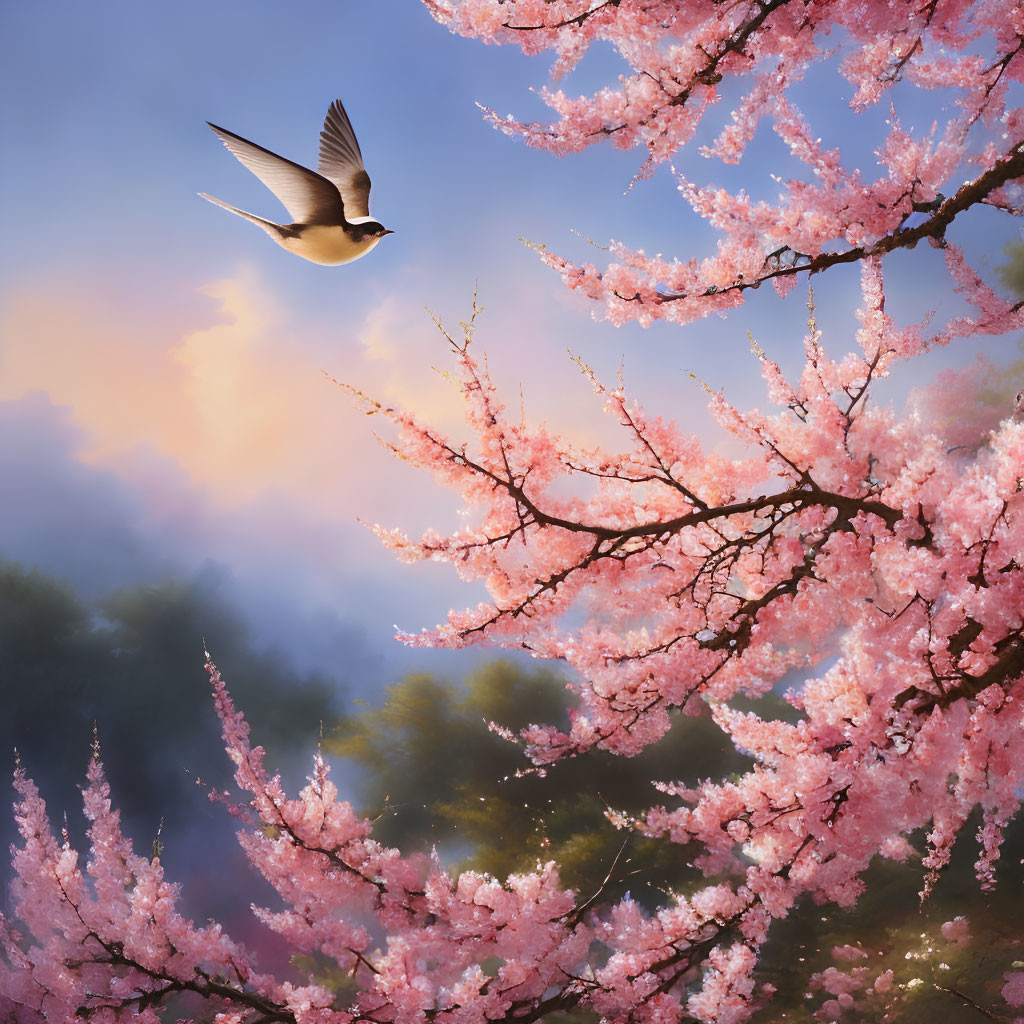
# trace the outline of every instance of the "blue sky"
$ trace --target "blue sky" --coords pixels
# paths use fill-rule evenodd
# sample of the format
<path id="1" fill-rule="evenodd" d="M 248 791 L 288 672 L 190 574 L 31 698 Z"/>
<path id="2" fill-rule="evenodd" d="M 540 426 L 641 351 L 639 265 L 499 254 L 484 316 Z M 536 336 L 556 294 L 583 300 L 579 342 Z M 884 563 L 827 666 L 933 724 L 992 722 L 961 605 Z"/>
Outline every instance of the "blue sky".
<path id="1" fill-rule="evenodd" d="M 369 422 L 323 379 L 322 369 L 386 400 L 414 404 L 455 432 L 452 395 L 433 368 L 445 366 L 445 347 L 423 307 L 431 307 L 456 331 L 477 290 L 485 312 L 478 337 L 511 403 L 523 387 L 527 414 L 588 437 L 603 430 L 597 405 L 564 352 L 570 346 L 608 377 L 622 364 L 630 388 L 652 408 L 696 426 L 706 423 L 690 370 L 741 403 L 763 401 L 746 329 L 784 365 L 796 366 L 806 316 L 798 290 L 785 303 L 765 288 L 728 319 L 644 330 L 604 325 L 517 241 L 526 236 L 579 259 L 599 258 L 575 232 L 684 257 L 710 253 L 714 237 L 679 198 L 667 166 L 627 192 L 642 155 L 600 148 L 563 160 L 529 149 L 489 128 L 476 102 L 525 118 L 543 118 L 546 108 L 529 90 L 547 81 L 547 60 L 452 37 L 416 1 L 257 3 L 57 3 L 8 5 L 1 18 L 4 249 L 0 255 L 0 467 L 7 487 L 0 503 L 0 555 L 64 576 L 85 593 L 217 567 L 224 588 L 266 642 L 288 651 L 298 665 L 328 670 L 348 658 L 369 667 L 353 692 L 370 697 L 411 666 L 468 666 L 475 656 L 405 652 L 390 639 L 393 623 L 414 630 L 480 598 L 442 566 L 398 567 L 356 519 L 418 529 L 455 523 L 454 501 L 376 448 Z M 211 120 L 299 162 L 313 163 L 324 113 L 333 98 L 343 98 L 373 179 L 372 211 L 397 232 L 355 265 L 325 269 L 291 257 L 251 226 L 196 198 L 201 190 L 268 217 L 282 215 L 275 198 L 224 149 L 203 122 Z M 831 68 L 816 72 L 797 99 L 820 130 L 869 165 L 885 112 L 854 120 L 843 108 L 849 89 Z M 765 129 L 741 168 L 723 168 L 684 152 L 678 163 L 691 177 L 773 195 L 769 172 L 790 173 L 782 145 Z M 932 255 L 891 260 L 892 311 L 917 316 L 932 306 L 955 309 Z M 854 331 L 858 272 L 844 267 L 817 285 L 819 322 L 838 346 Z M 992 266 L 1014 230 L 985 212 L 960 235 L 974 255 Z M 574 92 L 591 90 L 622 70 L 614 54 L 598 48 L 565 85 Z M 1005 339 L 937 355 L 935 365 L 1010 346 Z M 931 115 L 912 93 L 896 93 L 904 121 Z M 918 380 L 919 370 L 893 381 L 894 398 Z"/>

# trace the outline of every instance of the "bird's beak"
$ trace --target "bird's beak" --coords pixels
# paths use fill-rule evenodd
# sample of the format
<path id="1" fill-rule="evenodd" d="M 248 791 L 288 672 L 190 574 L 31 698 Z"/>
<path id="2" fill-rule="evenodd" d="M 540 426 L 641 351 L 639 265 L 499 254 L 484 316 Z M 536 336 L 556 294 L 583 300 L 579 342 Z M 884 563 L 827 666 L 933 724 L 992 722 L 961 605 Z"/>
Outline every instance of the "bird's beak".
<path id="1" fill-rule="evenodd" d="M 395 233 L 394 230 L 390 229 L 385 229 L 382 233 L 382 238 L 384 234 L 385 235 Z"/>

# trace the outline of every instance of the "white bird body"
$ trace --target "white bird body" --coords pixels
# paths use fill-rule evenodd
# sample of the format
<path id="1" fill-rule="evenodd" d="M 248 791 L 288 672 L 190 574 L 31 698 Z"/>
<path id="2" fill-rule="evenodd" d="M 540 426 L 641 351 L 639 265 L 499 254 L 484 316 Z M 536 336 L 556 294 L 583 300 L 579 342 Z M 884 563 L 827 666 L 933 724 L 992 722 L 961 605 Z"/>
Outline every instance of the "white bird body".
<path id="1" fill-rule="evenodd" d="M 384 235 L 393 233 L 368 214 L 370 183 L 350 121 L 340 101 L 336 100 L 329 109 L 322 132 L 318 172 L 303 167 L 216 125 L 209 125 L 228 149 L 274 193 L 295 219 L 292 224 L 280 224 L 240 209 L 205 193 L 200 193 L 201 197 L 259 226 L 281 247 L 302 258 L 321 265 L 339 265 L 352 262 L 372 250 Z"/>
<path id="2" fill-rule="evenodd" d="M 372 250 L 380 240 L 380 236 L 366 236 L 362 239 L 354 240 L 339 226 L 323 226 L 315 225 L 307 228 L 297 237 L 283 237 L 278 239 L 279 244 L 290 252 L 317 264 L 326 265 L 340 265 L 352 262 Z"/>

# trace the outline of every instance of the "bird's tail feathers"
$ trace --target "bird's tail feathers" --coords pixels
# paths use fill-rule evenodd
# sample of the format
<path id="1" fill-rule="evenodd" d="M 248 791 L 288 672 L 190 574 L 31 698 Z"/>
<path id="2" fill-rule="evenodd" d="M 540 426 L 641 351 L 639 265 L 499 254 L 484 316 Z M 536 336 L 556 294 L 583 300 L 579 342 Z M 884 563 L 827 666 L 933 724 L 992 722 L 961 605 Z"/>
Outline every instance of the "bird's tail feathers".
<path id="1" fill-rule="evenodd" d="M 281 225 L 257 216 L 242 210 L 206 193 L 197 193 L 200 197 L 259 226 L 273 236 L 280 234 Z"/>

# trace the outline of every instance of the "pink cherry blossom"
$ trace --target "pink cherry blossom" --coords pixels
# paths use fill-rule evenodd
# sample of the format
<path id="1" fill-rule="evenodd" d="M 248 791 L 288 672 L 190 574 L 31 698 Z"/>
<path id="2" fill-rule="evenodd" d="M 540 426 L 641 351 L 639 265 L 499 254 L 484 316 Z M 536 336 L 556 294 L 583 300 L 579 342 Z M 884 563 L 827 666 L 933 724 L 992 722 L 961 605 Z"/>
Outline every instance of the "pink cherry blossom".
<path id="1" fill-rule="evenodd" d="M 1024 17 L 1016 0 L 918 3 L 914 0 L 822 0 L 810 6 L 770 0 L 723 4 L 692 1 L 636 4 L 609 0 L 424 0 L 434 17 L 456 33 L 489 43 L 518 46 L 529 55 L 551 50 L 556 78 L 584 59 L 591 46 L 610 45 L 629 68 L 619 79 L 581 97 L 548 87 L 539 92 L 554 114 L 551 123 L 523 122 L 484 108 L 493 126 L 534 146 L 565 155 L 607 141 L 617 148 L 646 150 L 638 179 L 679 154 L 717 113 L 717 137 L 699 152 L 732 165 L 741 162 L 758 126 L 767 120 L 788 149 L 800 175 L 784 179 L 751 165 L 751 186 L 779 195 L 776 201 L 679 177 L 679 191 L 688 204 L 722 233 L 717 253 L 701 261 L 690 251 L 670 260 L 611 243 L 612 262 L 603 269 L 578 264 L 539 247 L 543 260 L 558 271 L 567 285 L 600 302 L 612 322 L 667 320 L 683 323 L 739 305 L 749 290 L 768 280 L 784 295 L 798 277 L 915 245 L 923 239 L 944 248 L 953 220 L 978 203 L 1021 213 L 1017 182 L 1024 174 L 1024 116 L 1010 101 L 1024 75 L 1021 43 Z M 875 152 L 876 174 L 835 141 L 826 145 L 799 110 L 791 95 L 815 65 L 831 64 L 853 87 L 849 109 L 861 119 L 878 118 L 888 133 Z M 961 318 L 940 332 L 940 339 L 976 332 L 1009 317 L 1020 327 L 1019 310 L 993 297 L 982 319 Z M 911 90 L 936 97 L 920 132 L 906 127 L 892 111 L 892 97 Z M 960 288 L 971 273 L 956 256 L 949 271 Z M 735 97 L 731 111 L 718 112 L 726 96 Z"/>
<path id="2" fill-rule="evenodd" d="M 754 353 L 776 408 L 740 410 L 719 393 L 707 396 L 716 419 L 746 450 L 728 459 L 630 400 L 622 381 L 611 387 L 580 361 L 585 381 L 622 431 L 620 448 L 580 451 L 541 427 L 508 418 L 472 345 L 473 321 L 453 347 L 475 441 L 452 442 L 404 411 L 387 410 L 352 392 L 367 408 L 395 420 L 402 457 L 453 486 L 467 507 L 466 527 L 446 537 L 430 531 L 419 541 L 380 531 L 402 556 L 450 560 L 464 578 L 484 582 L 491 599 L 406 642 L 452 646 L 484 641 L 563 660 L 575 670 L 580 705 L 565 728 L 535 723 L 520 734 L 526 753 L 540 766 L 599 747 L 629 756 L 658 739 L 671 726 L 670 712 L 706 700 L 718 725 L 757 765 L 738 779 L 659 787 L 674 803 L 654 806 L 641 820 L 618 817 L 619 824 L 671 842 L 700 845 L 697 861 L 710 883 L 650 920 L 613 910 L 601 934 L 628 945 L 597 975 L 601 990 L 585 1002 L 608 1016 L 621 995 L 651 1015 L 660 975 L 649 976 L 665 930 L 695 946 L 725 927 L 743 948 L 709 945 L 700 988 L 687 994 L 687 1011 L 700 1019 L 744 1019 L 755 988 L 740 980 L 771 928 L 803 895 L 849 907 L 862 895 L 864 871 L 875 856 L 914 858 L 911 833 L 927 830 L 921 894 L 929 895 L 972 811 L 981 807 L 977 877 L 991 887 L 1003 830 L 1019 808 L 1024 776 L 1024 580 L 1023 429 L 1007 396 L 1002 418 L 974 428 L 978 442 L 966 452 L 946 443 L 918 395 L 903 416 L 873 402 L 872 387 L 896 363 L 926 353 L 935 340 L 894 324 L 885 312 L 882 263 L 872 258 L 862 268 L 863 303 L 853 351 L 834 357 L 813 322 L 805 339 L 806 365 L 793 381 L 756 345 Z M 790 699 L 801 715 L 794 724 L 732 705 L 736 696 L 758 698 L 796 669 L 804 678 Z M 880 974 L 865 967 L 821 976 L 833 999 L 821 1012 L 836 1015 Z M 958 942 L 961 926 L 952 921 L 947 938 Z"/>

